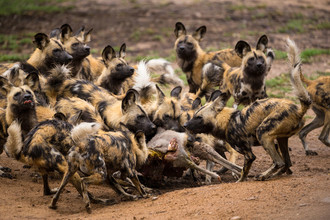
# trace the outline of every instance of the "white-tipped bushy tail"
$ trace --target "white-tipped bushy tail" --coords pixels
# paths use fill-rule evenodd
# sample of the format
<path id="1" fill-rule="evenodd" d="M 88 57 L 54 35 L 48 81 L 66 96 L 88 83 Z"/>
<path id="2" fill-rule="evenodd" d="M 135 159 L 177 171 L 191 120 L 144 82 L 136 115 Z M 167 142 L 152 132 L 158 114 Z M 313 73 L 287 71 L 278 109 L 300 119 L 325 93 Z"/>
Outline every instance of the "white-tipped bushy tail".
<path id="1" fill-rule="evenodd" d="M 73 128 L 71 132 L 71 136 L 73 141 L 76 143 L 78 143 L 84 141 L 90 135 L 92 135 L 96 133 L 101 128 L 101 124 L 95 122 L 89 123 L 91 122 L 83 122 Z"/>
<path id="2" fill-rule="evenodd" d="M 140 98 L 141 103 L 147 103 L 152 97 L 155 92 L 155 84 L 151 80 L 149 69 L 145 61 L 140 61 L 138 65 L 138 66 L 134 79 L 135 85 L 134 83 L 133 89 L 137 90 L 139 92 Z"/>
<path id="3" fill-rule="evenodd" d="M 299 99 L 303 108 L 303 111 L 307 111 L 311 103 L 311 100 L 306 89 L 304 88 L 301 77 L 302 76 L 301 71 L 301 62 L 299 50 L 294 41 L 287 39 L 287 49 L 288 57 L 290 68 L 290 75 L 291 83 L 294 89 L 294 91 L 296 95 Z"/>
<path id="4" fill-rule="evenodd" d="M 21 130 L 21 125 L 18 121 L 14 121 L 8 128 L 7 131 L 8 135 L 7 140 L 4 146 L 5 151 L 9 157 L 19 159 L 19 156 L 22 150 L 23 142 L 23 138 Z"/>

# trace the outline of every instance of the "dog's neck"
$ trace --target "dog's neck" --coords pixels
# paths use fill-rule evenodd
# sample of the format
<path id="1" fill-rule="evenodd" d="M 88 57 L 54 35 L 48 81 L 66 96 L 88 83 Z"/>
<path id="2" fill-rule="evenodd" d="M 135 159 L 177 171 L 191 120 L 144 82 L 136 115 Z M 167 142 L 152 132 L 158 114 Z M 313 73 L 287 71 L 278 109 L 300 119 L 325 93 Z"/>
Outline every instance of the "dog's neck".
<path id="1" fill-rule="evenodd" d="M 37 121 L 36 108 L 26 109 L 23 110 L 18 107 L 14 105 L 11 106 L 7 107 L 6 116 L 6 121 L 9 126 L 14 120 L 16 120 L 21 123 L 21 127 L 23 136 L 25 137 L 28 132 L 36 125 L 37 125 Z"/>

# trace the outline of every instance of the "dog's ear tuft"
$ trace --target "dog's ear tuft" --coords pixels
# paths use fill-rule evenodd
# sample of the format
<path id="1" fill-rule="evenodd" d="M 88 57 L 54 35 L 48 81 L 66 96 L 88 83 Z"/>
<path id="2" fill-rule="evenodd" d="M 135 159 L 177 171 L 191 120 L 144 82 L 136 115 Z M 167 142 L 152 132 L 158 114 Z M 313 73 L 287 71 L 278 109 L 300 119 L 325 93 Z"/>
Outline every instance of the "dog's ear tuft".
<path id="1" fill-rule="evenodd" d="M 135 133 L 134 137 L 135 135 L 135 139 L 139 144 L 139 148 L 142 149 L 144 148 L 142 147 L 144 147 L 146 143 L 145 136 L 144 132 L 140 130 L 139 130 Z"/>
<path id="2" fill-rule="evenodd" d="M 90 42 L 91 40 L 91 33 L 93 29 L 92 27 L 86 34 L 84 34 L 82 42 L 85 43 L 85 44 Z"/>
<path id="3" fill-rule="evenodd" d="M 266 35 L 262 35 L 259 39 L 256 47 L 257 50 L 262 50 L 260 51 L 266 52 L 267 47 L 268 43 L 268 37 Z"/>
<path id="4" fill-rule="evenodd" d="M 202 26 L 198 28 L 193 35 L 193 36 L 197 41 L 201 41 L 203 38 L 205 34 L 207 29 L 206 26 Z"/>
<path id="5" fill-rule="evenodd" d="M 173 88 L 170 94 L 170 96 L 176 98 L 178 100 L 179 100 L 181 95 L 182 89 L 182 87 L 180 86 L 176 86 L 178 87 Z"/>
<path id="6" fill-rule="evenodd" d="M 8 79 L 2 76 L 0 76 L 0 94 L 4 95 L 5 96 L 9 93 L 13 85 L 10 83 Z"/>
<path id="7" fill-rule="evenodd" d="M 186 31 L 185 27 L 181 22 L 177 22 L 175 25 L 175 29 L 174 31 L 176 38 L 180 37 L 182 35 L 186 35 Z"/>
<path id="8" fill-rule="evenodd" d="M 198 97 L 193 101 L 192 106 L 192 110 L 195 110 L 201 106 L 201 98 Z"/>
<path id="9" fill-rule="evenodd" d="M 72 35 L 72 29 L 70 25 L 68 24 L 63 24 L 61 27 L 61 42 L 63 43 L 69 39 Z"/>
<path id="10" fill-rule="evenodd" d="M 126 94 L 123 100 L 122 101 L 122 110 L 125 114 L 127 112 L 130 107 L 134 104 L 136 104 L 137 98 L 138 100 L 139 93 L 134 89 L 129 89 Z"/>
<path id="11" fill-rule="evenodd" d="M 43 50 L 47 45 L 50 41 L 49 37 L 45 34 L 43 33 L 39 33 L 34 36 L 34 40 L 33 42 L 38 49 Z"/>
<path id="12" fill-rule="evenodd" d="M 127 44 L 123 43 L 120 48 L 119 53 L 119 57 L 121 58 L 125 58 L 126 54 L 126 45 Z"/>
<path id="13" fill-rule="evenodd" d="M 61 29 L 60 28 L 56 28 L 52 30 L 49 35 L 51 39 L 52 38 L 59 39 L 61 34 Z"/>
<path id="14" fill-rule="evenodd" d="M 213 101 L 217 98 L 222 94 L 220 90 L 214 90 L 216 91 L 212 92 L 211 96 L 209 97 L 208 102 L 212 102 Z"/>
<path id="15" fill-rule="evenodd" d="M 243 58 L 250 50 L 251 52 L 251 48 L 250 46 L 247 42 L 243 41 L 238 41 L 235 47 L 235 51 L 239 57 Z"/>
<path id="16" fill-rule="evenodd" d="M 160 105 L 164 102 L 165 96 L 165 95 L 158 85 L 156 84 L 157 93 L 158 95 L 158 100 L 157 98 L 158 105 Z"/>
<path id="17" fill-rule="evenodd" d="M 24 84 L 28 86 L 34 91 L 36 91 L 40 89 L 40 85 L 39 76 L 37 73 L 33 72 L 32 72 L 28 74 L 24 80 Z"/>
<path id="18" fill-rule="evenodd" d="M 58 112 L 54 114 L 53 118 L 54 118 L 58 120 L 67 121 L 67 117 L 61 112 Z"/>
<path id="19" fill-rule="evenodd" d="M 102 57 L 104 62 L 107 63 L 113 59 L 116 58 L 116 54 L 114 49 L 109 45 L 105 47 L 102 53 Z"/>

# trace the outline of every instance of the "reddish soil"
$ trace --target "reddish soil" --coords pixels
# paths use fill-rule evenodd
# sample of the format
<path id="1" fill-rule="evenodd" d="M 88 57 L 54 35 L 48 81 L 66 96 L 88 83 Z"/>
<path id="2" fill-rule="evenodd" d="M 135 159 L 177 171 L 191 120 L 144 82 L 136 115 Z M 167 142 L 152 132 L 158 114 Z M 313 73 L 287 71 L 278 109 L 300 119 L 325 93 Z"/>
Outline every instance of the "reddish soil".
<path id="1" fill-rule="evenodd" d="M 191 179 L 167 179 L 150 198 L 133 201 L 121 201 L 112 189 L 104 185 L 89 187 L 92 193 L 103 198 L 114 198 L 120 203 L 109 206 L 93 204 L 91 214 L 87 214 L 82 200 L 75 189 L 69 184 L 59 200 L 57 210 L 48 209 L 51 197 L 42 195 L 42 181 L 32 169 L 23 168 L 23 164 L 9 158 L 4 154 L 0 155 L 0 165 L 11 168 L 14 179 L 0 178 L 0 219 L 7 219 L 170 219 L 324 219 L 330 219 L 330 150 L 317 139 L 321 129 L 316 129 L 308 135 L 307 139 L 310 144 L 310 148 L 318 152 L 318 156 L 305 156 L 303 148 L 297 136 L 292 137 L 289 141 L 293 175 L 285 175 L 263 182 L 253 180 L 253 176 L 267 169 L 271 164 L 270 158 L 261 147 L 253 148 L 257 158 L 252 167 L 249 180 L 243 183 L 234 183 L 235 179 L 228 173 L 221 175 L 223 183 L 214 182 L 210 185 L 196 183 Z M 173 53 L 174 36 L 173 32 L 175 22 L 182 21 L 190 32 L 203 24 L 209 29 L 201 46 L 207 48 L 233 47 L 238 40 L 243 39 L 254 45 L 260 35 L 267 32 L 272 47 L 279 50 L 284 50 L 284 40 L 289 36 L 294 39 L 301 49 L 312 48 L 329 49 L 329 29 L 316 28 L 318 24 L 329 22 L 330 6 L 329 1 L 317 0 L 291 0 L 283 2 L 266 0 L 228 1 L 195 1 L 191 0 L 177 1 L 157 1 L 153 0 L 121 1 L 94 0 L 96 1 L 81 0 L 62 4 L 73 4 L 77 7 L 63 13 L 56 14 L 30 13 L 18 16 L 0 17 L 0 34 L 16 34 L 32 32 L 47 32 L 68 22 L 76 31 L 83 23 L 88 28 L 94 27 L 91 46 L 100 52 L 105 45 L 119 46 L 125 41 L 128 47 L 127 58 L 139 55 L 144 56 L 156 53 L 166 57 Z M 312 62 L 303 65 L 304 73 L 308 75 L 317 72 L 330 72 L 329 55 L 313 57 Z M 283 33 L 277 30 L 293 19 L 304 21 L 304 30 L 300 32 L 293 30 Z M 284 60 L 275 60 L 269 79 L 288 70 Z M 54 188 L 60 184 L 60 176 L 55 176 L 49 181 Z M 32 53 L 33 45 L 25 47 L 23 52 Z M 314 114 L 309 110 L 309 122 Z M 242 156 L 237 162 L 242 166 Z M 2 54 L 11 52 L 1 50 Z"/>

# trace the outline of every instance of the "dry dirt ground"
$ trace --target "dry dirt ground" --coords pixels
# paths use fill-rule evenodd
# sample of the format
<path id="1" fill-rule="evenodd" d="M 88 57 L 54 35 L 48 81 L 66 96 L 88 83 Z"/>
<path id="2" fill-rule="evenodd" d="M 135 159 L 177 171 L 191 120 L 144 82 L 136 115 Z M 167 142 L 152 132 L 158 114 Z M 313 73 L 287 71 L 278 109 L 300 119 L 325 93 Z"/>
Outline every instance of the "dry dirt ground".
<path id="1" fill-rule="evenodd" d="M 31 169 L 23 168 L 23 164 L 10 159 L 4 154 L 0 155 L 0 165 L 10 167 L 12 171 L 13 179 L 0 178 L 0 219 L 172 219 L 230 219 L 234 217 L 245 219 L 330 219 L 330 150 L 317 139 L 321 129 L 316 129 L 307 136 L 311 149 L 318 151 L 318 156 L 305 156 L 302 146 L 297 136 L 292 137 L 289 141 L 293 175 L 285 175 L 268 181 L 260 182 L 253 180 L 253 176 L 267 169 L 271 164 L 270 158 L 261 147 L 253 148 L 257 158 L 252 167 L 249 180 L 243 183 L 234 183 L 235 179 L 229 173 L 222 175 L 222 184 L 215 181 L 211 186 L 193 182 L 192 179 L 167 179 L 164 185 L 158 188 L 159 192 L 149 198 L 136 201 L 122 201 L 112 206 L 94 205 L 92 214 L 86 214 L 82 200 L 70 184 L 59 200 L 57 210 L 48 209 L 51 196 L 42 196 L 42 182 Z M 300 49 L 313 48 L 329 49 L 329 28 L 316 28 L 318 24 L 329 23 L 330 2 L 325 0 L 316 0 L 260 1 L 256 0 L 212 1 L 187 0 L 179 1 L 134 0 L 128 1 L 83 0 L 60 3 L 66 5 L 75 4 L 74 8 L 59 14 L 31 13 L 0 18 L 0 34 L 13 34 L 37 32 L 49 33 L 51 29 L 68 22 L 76 31 L 83 23 L 87 28 L 93 27 L 93 40 L 90 45 L 99 52 L 108 44 L 119 46 L 125 41 L 128 48 L 127 58 L 139 56 L 157 55 L 167 57 L 173 54 L 174 37 L 173 33 L 174 25 L 177 21 L 182 21 L 191 32 L 201 25 L 207 25 L 208 31 L 202 43 L 203 48 L 214 48 L 233 47 L 238 40 L 243 39 L 254 45 L 261 34 L 265 33 L 269 36 L 271 47 L 284 51 L 284 40 L 289 36 L 296 41 Z M 317 72 L 329 72 L 329 55 L 314 57 L 311 62 L 303 65 L 304 73 L 308 75 Z M 120 199 L 109 187 L 103 186 L 90 186 L 91 192 L 100 197 Z M 278 59 L 273 65 L 269 79 L 286 71 L 286 62 Z M 293 20 L 301 22 L 283 32 L 278 31 Z M 60 179 L 56 176 L 49 181 L 53 187 L 58 186 Z M 22 52 L 31 53 L 34 46 L 27 46 Z M 303 24 L 303 30 L 295 29 L 299 24 Z M 310 110 L 308 120 L 314 115 Z M 1 53 L 11 53 L 2 49 Z M 238 163 L 242 164 L 241 156 Z"/>

